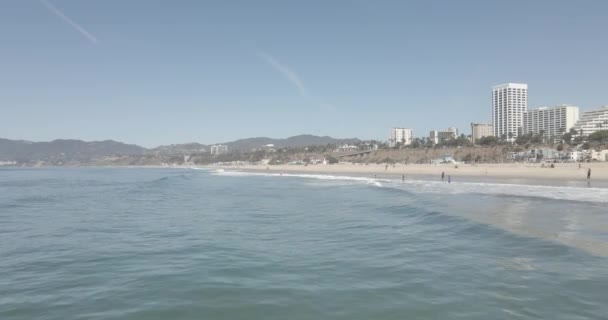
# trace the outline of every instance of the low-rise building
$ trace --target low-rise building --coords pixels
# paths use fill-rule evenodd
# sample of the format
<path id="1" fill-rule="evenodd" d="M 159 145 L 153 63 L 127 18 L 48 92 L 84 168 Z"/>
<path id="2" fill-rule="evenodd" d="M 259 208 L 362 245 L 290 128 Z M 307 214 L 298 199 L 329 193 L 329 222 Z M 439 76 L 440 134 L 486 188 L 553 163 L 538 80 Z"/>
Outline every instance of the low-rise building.
<path id="1" fill-rule="evenodd" d="M 373 142 L 365 142 L 360 145 L 359 150 L 366 151 L 374 151 L 379 149 L 379 145 Z"/>
<path id="2" fill-rule="evenodd" d="M 592 161 L 602 161 L 600 162 L 608 161 L 608 150 L 603 150 L 595 151 L 597 150 L 592 150 L 590 156 Z"/>
<path id="3" fill-rule="evenodd" d="M 455 164 L 457 163 L 453 156 L 449 155 L 443 155 L 439 157 L 439 158 L 431 160 L 430 163 L 433 164 L 437 165 L 438 164 Z"/>
<path id="4" fill-rule="evenodd" d="M 555 149 L 549 148 L 539 148 L 537 149 L 533 149 L 526 151 L 514 152 L 510 152 L 507 156 L 508 159 L 517 162 L 535 162 L 548 161 L 546 162 L 560 161 L 564 158 L 564 154 L 560 152 Z"/>
<path id="5" fill-rule="evenodd" d="M 210 147 L 210 151 L 211 155 L 218 155 L 223 154 L 228 152 L 228 146 L 226 145 L 213 145 Z"/>
<path id="6" fill-rule="evenodd" d="M 534 159 L 532 161 L 540 162 L 541 161 L 553 161 L 560 160 L 561 153 L 556 150 L 557 149 L 545 148 L 541 148 L 537 149 L 533 149 L 529 151 L 530 159 Z"/>
<path id="7" fill-rule="evenodd" d="M 274 144 L 267 144 L 265 145 L 260 149 L 267 152 L 276 152 L 276 150 Z"/>
<path id="8" fill-rule="evenodd" d="M 568 152 L 567 157 L 568 160 L 574 162 L 582 161 L 584 154 L 583 156 L 583 152 L 574 150 Z"/>
<path id="9" fill-rule="evenodd" d="M 567 153 L 567 161 L 577 162 L 598 161 L 604 162 L 608 160 L 608 150 L 573 150 Z"/>
<path id="10" fill-rule="evenodd" d="M 357 151 L 359 148 L 355 145 L 344 144 L 340 146 L 334 151 L 339 152 L 350 152 Z"/>

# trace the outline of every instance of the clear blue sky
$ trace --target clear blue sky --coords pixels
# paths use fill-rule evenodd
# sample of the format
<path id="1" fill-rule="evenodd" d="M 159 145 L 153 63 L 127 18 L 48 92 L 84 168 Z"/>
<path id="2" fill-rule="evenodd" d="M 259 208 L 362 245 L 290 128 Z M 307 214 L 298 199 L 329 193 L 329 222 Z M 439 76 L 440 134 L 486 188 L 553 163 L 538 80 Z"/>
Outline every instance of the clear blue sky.
<path id="1" fill-rule="evenodd" d="M 429 130 L 455 126 L 468 134 L 470 122 L 489 122 L 491 111 L 491 86 L 508 82 L 528 82 L 530 107 L 567 103 L 578 105 L 584 110 L 608 104 L 608 27 L 606 20 L 608 1 L 487 1 L 284 1 L 269 1 L 23 0 L 0 0 L 0 137 L 41 141 L 63 138 L 94 140 L 112 139 L 146 146 L 190 142 L 213 143 L 254 136 L 284 137 L 304 133 L 342 137 L 386 139 L 392 126 L 412 127 L 416 136 L 427 135 Z"/>

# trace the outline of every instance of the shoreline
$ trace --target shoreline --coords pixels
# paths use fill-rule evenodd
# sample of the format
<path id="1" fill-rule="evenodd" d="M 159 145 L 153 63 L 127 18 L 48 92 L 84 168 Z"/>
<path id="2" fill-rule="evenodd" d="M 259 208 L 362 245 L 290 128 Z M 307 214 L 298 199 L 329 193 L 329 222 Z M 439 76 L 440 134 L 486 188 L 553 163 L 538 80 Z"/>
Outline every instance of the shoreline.
<path id="1" fill-rule="evenodd" d="M 441 181 L 441 172 L 445 173 L 445 182 L 450 177 L 453 183 L 460 182 L 486 182 L 516 184 L 580 187 L 593 187 L 608 188 L 608 164 L 587 163 L 579 169 L 577 164 L 567 164 L 553 168 L 543 168 L 538 165 L 518 164 L 458 165 L 444 165 L 412 164 L 408 165 L 398 164 L 390 166 L 373 164 L 366 165 L 346 164 L 318 165 L 271 165 L 267 166 L 259 165 L 240 165 L 204 166 L 210 168 L 250 172 L 286 173 L 309 174 L 346 175 L 372 178 L 398 180 L 404 179 L 411 180 Z M 586 175 L 588 167 L 592 172 L 592 178 L 588 182 Z"/>
<path id="2" fill-rule="evenodd" d="M 193 165 L 171 166 L 146 165 L 124 166 L 52 166 L 26 167 L 4 166 L 0 169 L 41 169 L 58 168 L 75 169 L 82 168 L 135 169 L 222 169 L 234 171 L 266 173 L 317 174 L 344 176 L 351 176 L 382 179 L 399 180 L 441 181 L 441 173 L 444 172 L 446 183 L 449 175 L 453 183 L 462 182 L 497 183 L 533 185 L 581 187 L 608 188 L 608 163 L 581 163 L 581 169 L 578 168 L 578 163 L 560 163 L 555 168 L 543 167 L 537 164 L 510 163 L 500 164 L 481 164 L 477 165 L 463 164 L 456 166 L 452 164 L 431 165 L 427 164 L 398 164 L 386 166 L 385 164 L 359 164 L 341 163 L 328 165 Z M 588 168 L 592 169 L 592 178 L 588 181 L 585 176 Z"/>

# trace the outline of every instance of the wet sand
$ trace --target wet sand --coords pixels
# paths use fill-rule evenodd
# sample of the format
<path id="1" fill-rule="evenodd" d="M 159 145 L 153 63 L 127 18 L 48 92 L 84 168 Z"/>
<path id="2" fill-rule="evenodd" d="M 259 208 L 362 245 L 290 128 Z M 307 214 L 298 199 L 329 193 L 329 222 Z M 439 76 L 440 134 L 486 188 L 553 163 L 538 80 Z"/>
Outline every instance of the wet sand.
<path id="1" fill-rule="evenodd" d="M 259 165 L 221 166 L 221 168 L 238 170 L 271 172 L 276 173 L 284 172 L 297 173 L 344 175 L 351 175 L 389 179 L 441 180 L 441 174 L 445 172 L 445 181 L 449 175 L 453 182 L 462 181 L 514 183 L 515 184 L 530 184 L 562 186 L 579 186 L 608 187 L 608 163 L 582 163 L 580 169 L 576 163 L 556 164 L 554 168 L 537 164 L 514 164 L 452 165 L 447 165 L 412 164 L 408 165 L 398 164 L 388 166 L 380 164 L 359 165 L 355 164 L 309 165 Z M 587 171 L 591 167 L 591 180 L 587 181 Z"/>

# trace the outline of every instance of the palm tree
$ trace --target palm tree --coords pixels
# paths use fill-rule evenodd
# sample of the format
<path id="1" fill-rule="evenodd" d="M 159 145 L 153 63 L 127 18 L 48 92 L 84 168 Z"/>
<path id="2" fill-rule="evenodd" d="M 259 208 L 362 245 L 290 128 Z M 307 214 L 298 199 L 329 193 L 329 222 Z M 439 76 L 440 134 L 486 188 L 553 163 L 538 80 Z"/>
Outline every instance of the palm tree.
<path id="1" fill-rule="evenodd" d="M 539 133 L 539 140 L 542 141 L 540 142 L 544 144 L 545 142 L 545 130 L 540 130 Z"/>

